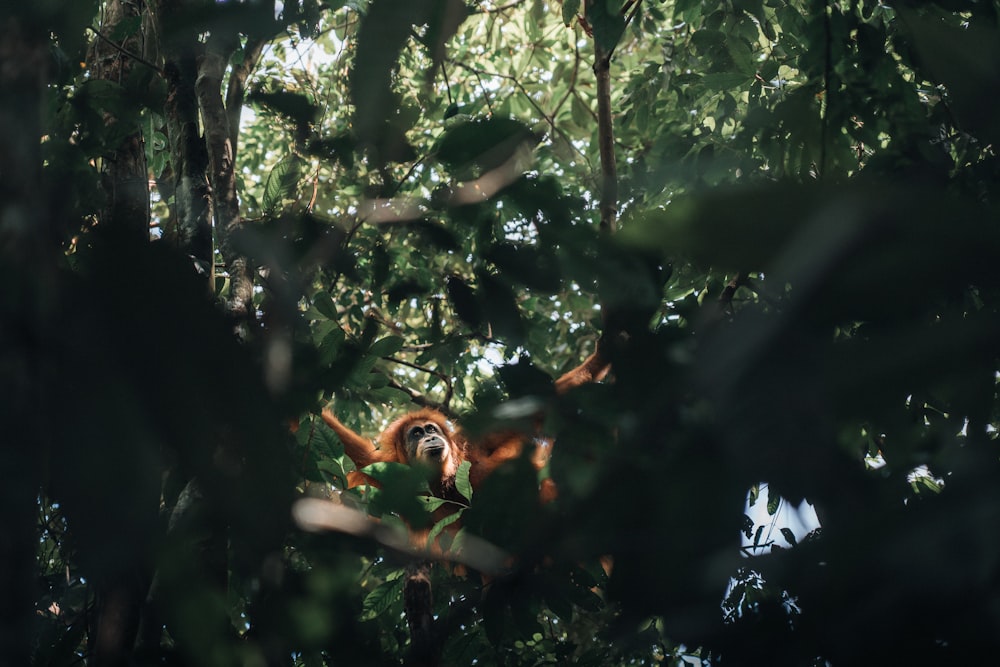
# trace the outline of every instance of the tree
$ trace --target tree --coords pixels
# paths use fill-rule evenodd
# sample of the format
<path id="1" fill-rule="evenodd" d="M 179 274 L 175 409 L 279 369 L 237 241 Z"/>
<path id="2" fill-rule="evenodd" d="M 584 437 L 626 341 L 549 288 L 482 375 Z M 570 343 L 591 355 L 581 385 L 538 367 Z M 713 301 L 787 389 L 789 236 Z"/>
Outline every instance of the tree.
<path id="1" fill-rule="evenodd" d="M 997 3 L 960 0 L 885 5 L 864 0 L 479 3 L 442 0 L 286 3 L 110 0 L 4 8 L 0 14 L 0 262 L 4 448 L 1 655 L 10 664 L 540 664 L 818 664 L 955 663 L 995 651 L 999 543 L 990 529 L 997 507 L 997 159 Z M 427 522 L 435 504 L 405 470 L 384 470 L 383 489 L 344 490 L 351 463 L 316 413 L 328 403 L 346 423 L 367 434 L 415 404 L 442 407 L 472 432 L 544 415 L 543 431 L 558 442 L 549 473 L 560 487 L 558 501 L 536 508 L 536 471 L 524 460 L 502 469 L 471 497 L 456 544 L 482 539 L 513 557 L 487 579 L 438 562 L 425 569 L 381 531 L 307 533 L 291 520 L 297 498 L 323 497 L 380 518 L 383 528 Z M 579 362 L 603 335 L 614 379 L 555 397 L 549 379 Z M 414 653 L 401 592 L 413 573 L 426 577 L 433 595 L 429 651 Z M 815 507 L 822 527 L 805 537 L 742 514 L 766 483 L 768 517 L 806 498 Z"/>

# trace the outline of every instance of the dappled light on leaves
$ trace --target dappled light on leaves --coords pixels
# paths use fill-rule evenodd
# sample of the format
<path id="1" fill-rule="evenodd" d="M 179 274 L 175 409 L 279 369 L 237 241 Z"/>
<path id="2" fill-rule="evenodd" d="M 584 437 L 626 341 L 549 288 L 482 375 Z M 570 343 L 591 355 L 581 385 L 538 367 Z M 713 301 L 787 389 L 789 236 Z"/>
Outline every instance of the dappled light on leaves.
<path id="1" fill-rule="evenodd" d="M 0 353 L 5 441 L 1 448 L 4 608 L 0 631 L 0 664 L 496 665 L 975 664 L 998 651 L 1000 470 L 1000 294 L 997 155 L 1000 10 L 991 2 L 591 0 L 196 3 L 10 3 L 0 11 L 0 285 Z M 422 424 L 412 444 L 427 460 L 391 457 L 365 437 L 418 410 L 484 448 L 445 453 Z"/>

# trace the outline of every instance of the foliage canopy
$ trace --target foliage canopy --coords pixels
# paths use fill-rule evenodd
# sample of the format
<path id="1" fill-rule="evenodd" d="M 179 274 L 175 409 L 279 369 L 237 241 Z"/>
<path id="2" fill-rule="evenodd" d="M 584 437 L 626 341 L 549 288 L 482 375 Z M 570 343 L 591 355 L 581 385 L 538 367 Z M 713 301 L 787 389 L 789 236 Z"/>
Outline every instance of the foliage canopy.
<path id="1" fill-rule="evenodd" d="M 493 578 L 433 565 L 434 664 L 953 664 L 996 653 L 1000 617 L 997 450 L 1000 319 L 1000 161 L 1000 5 L 994 1 L 696 0 L 331 1 L 90 0 L 7 4 L 0 12 L 0 360 L 4 403 L 1 663 L 15 665 L 419 664 L 407 626 L 402 590 L 414 562 L 372 535 L 302 531 L 291 512 L 301 496 L 332 498 L 396 525 L 429 525 L 437 503 L 408 468 L 382 466 L 383 489 L 345 490 L 352 463 L 317 414 L 327 403 L 350 426 L 369 435 L 414 404 L 441 406 L 473 433 L 544 415 L 544 431 L 558 443 L 549 469 L 560 498 L 539 509 L 536 472 L 525 458 L 505 467 L 474 493 L 464 478 L 463 528 L 451 548 L 482 538 L 515 558 Z M 603 331 L 614 379 L 555 396 L 550 381 L 592 351 Z M 806 499 L 815 507 L 822 527 L 803 536 L 777 520 L 781 509 Z M 766 520 L 752 511 L 767 484 Z M 431 536 L 453 539 L 441 522 Z"/>

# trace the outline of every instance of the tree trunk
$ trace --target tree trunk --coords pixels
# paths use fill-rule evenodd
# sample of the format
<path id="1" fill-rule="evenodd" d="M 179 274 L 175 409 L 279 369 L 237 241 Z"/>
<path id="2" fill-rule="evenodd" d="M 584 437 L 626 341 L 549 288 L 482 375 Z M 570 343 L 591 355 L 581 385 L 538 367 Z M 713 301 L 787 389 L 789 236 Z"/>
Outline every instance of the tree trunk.
<path id="1" fill-rule="evenodd" d="M 100 217 L 101 223 L 113 227 L 123 233 L 148 241 L 150 216 L 148 174 L 142 134 L 138 131 L 126 137 L 122 144 L 107 154 L 102 162 L 102 184 L 108 204 Z M 128 54 L 143 54 L 143 34 L 140 29 L 120 42 L 114 42 L 110 37 L 122 20 L 140 18 L 142 3 L 124 2 L 120 0 L 113 0 L 106 4 L 101 29 L 88 54 L 89 68 L 94 78 L 107 80 L 123 85 L 133 68 L 147 66 L 136 62 Z M 109 115 L 105 120 L 106 124 L 111 125 L 121 121 Z"/>
<path id="2" fill-rule="evenodd" d="M 165 110 L 170 157 L 170 172 L 174 178 L 170 189 L 175 199 L 170 218 L 164 225 L 163 240 L 189 254 L 209 282 L 208 288 L 214 291 L 214 256 L 212 194 L 208 176 L 208 153 L 200 128 L 196 82 L 198 74 L 198 59 L 203 55 L 204 47 L 190 27 L 170 21 L 172 17 L 182 16 L 188 3 L 183 0 L 159 0 L 150 8 L 154 15 L 154 29 L 157 35 L 163 36 L 160 45 L 164 73 L 167 83 Z"/>
<path id="3" fill-rule="evenodd" d="M 252 273 L 245 257 L 233 247 L 232 236 L 241 226 L 235 175 L 235 154 L 232 141 L 228 114 L 222 99 L 222 82 L 228 60 L 238 44 L 237 35 L 213 35 L 206 45 L 205 51 L 199 62 L 196 89 L 204 129 L 215 224 L 220 242 L 220 249 L 227 266 L 230 282 L 228 309 L 240 321 L 245 323 L 253 317 L 253 284 Z M 242 95 L 233 102 L 242 106 Z"/>

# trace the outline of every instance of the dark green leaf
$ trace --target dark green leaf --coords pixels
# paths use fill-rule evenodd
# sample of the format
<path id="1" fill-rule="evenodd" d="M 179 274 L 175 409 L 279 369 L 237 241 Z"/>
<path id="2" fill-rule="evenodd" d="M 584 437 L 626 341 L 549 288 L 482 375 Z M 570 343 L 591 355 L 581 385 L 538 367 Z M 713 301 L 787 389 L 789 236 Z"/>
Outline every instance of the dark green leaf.
<path id="1" fill-rule="evenodd" d="M 725 91 L 748 87 L 753 80 L 752 76 L 747 75 L 739 72 L 727 72 L 723 73 L 712 73 L 704 75 L 701 79 L 702 83 L 710 90 Z"/>
<path id="2" fill-rule="evenodd" d="M 554 292 L 560 287 L 561 278 L 555 256 L 541 251 L 536 247 L 509 243 L 500 243 L 491 247 L 485 255 L 486 259 L 494 263 L 504 276 L 527 286 L 545 292 Z"/>
<path id="3" fill-rule="evenodd" d="M 449 276 L 446 283 L 449 300 L 459 318 L 471 328 L 476 329 L 483 323 L 483 312 L 474 291 L 459 276 Z"/>
<path id="4" fill-rule="evenodd" d="M 490 324 L 495 334 L 505 340 L 508 344 L 515 345 L 519 344 L 523 339 L 525 331 L 515 294 L 509 285 L 500 278 L 479 269 L 477 275 L 479 286 L 479 301 L 486 319 Z"/>
<path id="5" fill-rule="evenodd" d="M 404 343 L 404 339 L 399 336 L 388 336 L 373 343 L 369 349 L 368 354 L 377 357 L 386 357 L 391 356 L 400 350 Z"/>
<path id="6" fill-rule="evenodd" d="M 534 146 L 540 138 L 519 121 L 507 118 L 491 117 L 492 118 L 470 120 L 459 124 L 448 130 L 437 144 L 437 157 L 461 178 L 468 179 L 477 177 L 486 171 L 499 167 L 508 161 L 518 149 L 525 145 Z"/>
<path id="7" fill-rule="evenodd" d="M 264 189 L 262 204 L 266 213 L 272 215 L 278 211 L 286 201 L 294 199 L 297 192 L 297 187 L 302 175 L 302 159 L 293 154 L 285 157 L 274 166 L 268 175 Z"/>
<path id="8" fill-rule="evenodd" d="M 336 136 L 314 139 L 307 146 L 306 150 L 308 154 L 330 160 L 335 160 L 341 163 L 345 168 L 350 169 L 354 167 L 355 152 L 357 143 L 352 134 L 344 133 Z"/>
<path id="9" fill-rule="evenodd" d="M 563 23 L 568 26 L 572 24 L 580 10 L 581 2 L 580 0 L 564 0 L 562 4 L 562 15 Z"/>
<path id="10" fill-rule="evenodd" d="M 985 26 L 978 22 L 967 26 L 948 25 L 943 20 L 921 16 L 912 9 L 899 8 L 902 24 L 914 40 L 920 63 L 931 78 L 946 85 L 949 93 L 950 105 L 970 131 L 982 133 L 990 141 L 1000 141 L 1000 123 L 991 105 L 980 104 L 982 99 L 1000 99 L 1000 33 L 996 26 Z"/>
<path id="11" fill-rule="evenodd" d="M 587 0 L 586 13 L 588 21 L 593 31 L 595 40 L 600 48 L 606 53 L 610 54 L 618 44 L 625 30 L 625 15 L 623 11 L 623 3 L 619 0 Z"/>
<path id="12" fill-rule="evenodd" d="M 274 92 L 253 91 L 248 96 L 248 101 L 265 107 L 283 116 L 289 120 L 297 127 L 305 128 L 311 126 L 315 121 L 319 113 L 318 107 L 314 104 L 303 94 L 282 91 Z"/>
<path id="13" fill-rule="evenodd" d="M 456 475 L 456 489 L 462 497 L 471 502 L 473 495 L 473 491 L 469 477 L 469 473 L 471 468 L 469 461 L 463 461 L 458 468 Z"/>
<path id="14" fill-rule="evenodd" d="M 372 619 L 385 613 L 401 602 L 402 597 L 404 578 L 398 577 L 381 584 L 365 597 L 362 610 L 362 619 Z"/>

